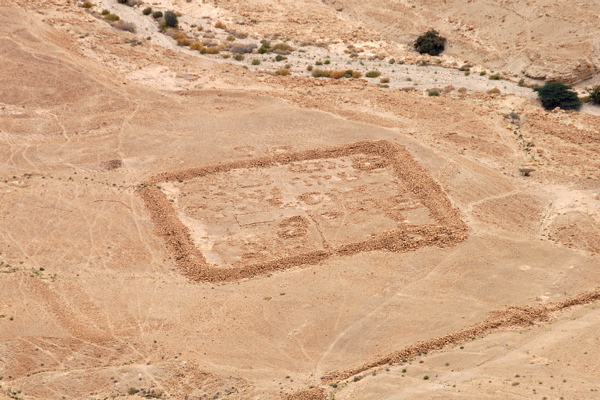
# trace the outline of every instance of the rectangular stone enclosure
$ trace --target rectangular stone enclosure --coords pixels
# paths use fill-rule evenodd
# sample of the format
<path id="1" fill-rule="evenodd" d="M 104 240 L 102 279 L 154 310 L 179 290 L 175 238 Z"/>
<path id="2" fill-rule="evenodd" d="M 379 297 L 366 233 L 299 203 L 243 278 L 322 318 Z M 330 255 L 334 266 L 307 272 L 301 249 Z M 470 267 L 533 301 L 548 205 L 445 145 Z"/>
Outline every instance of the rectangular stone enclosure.
<path id="1" fill-rule="evenodd" d="M 448 246 L 465 239 L 467 234 L 466 226 L 439 186 L 402 146 L 386 141 L 365 141 L 347 145 L 273 155 L 159 174 L 139 186 L 139 192 L 154 224 L 156 233 L 162 237 L 183 273 L 191 279 L 202 281 L 232 281 L 306 264 L 318 264 L 329 257 L 349 255 L 372 250 L 408 251 L 429 245 Z"/>

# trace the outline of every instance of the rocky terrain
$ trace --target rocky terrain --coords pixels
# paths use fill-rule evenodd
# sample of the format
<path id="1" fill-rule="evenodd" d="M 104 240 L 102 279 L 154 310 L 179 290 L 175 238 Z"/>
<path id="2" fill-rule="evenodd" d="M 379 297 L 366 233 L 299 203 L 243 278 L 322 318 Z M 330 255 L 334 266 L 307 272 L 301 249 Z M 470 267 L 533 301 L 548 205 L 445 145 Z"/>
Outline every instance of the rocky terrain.
<path id="1" fill-rule="evenodd" d="M 550 1 L 224 0 L 157 0 L 152 2 L 0 0 L 0 399 L 103 399 L 107 398 L 220 399 L 597 399 L 599 387 L 600 189 L 600 107 L 588 103 L 578 112 L 543 109 L 531 87 L 552 79 L 570 83 L 581 96 L 598 81 L 598 4 L 592 0 L 574 4 Z M 433 27 L 448 39 L 447 49 L 438 57 L 417 54 L 411 46 L 416 36 Z M 160 28 L 166 11 L 178 13 L 178 29 Z"/>

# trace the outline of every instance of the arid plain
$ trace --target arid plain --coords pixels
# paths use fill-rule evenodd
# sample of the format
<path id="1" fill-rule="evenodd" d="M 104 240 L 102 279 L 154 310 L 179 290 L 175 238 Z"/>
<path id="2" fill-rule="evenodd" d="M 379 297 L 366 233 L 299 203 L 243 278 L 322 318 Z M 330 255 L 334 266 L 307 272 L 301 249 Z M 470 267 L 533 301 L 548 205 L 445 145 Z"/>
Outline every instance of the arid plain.
<path id="1" fill-rule="evenodd" d="M 97 1 L 86 9 L 80 1 L 0 0 L 0 399 L 102 399 L 115 397 L 181 399 L 596 399 L 600 397 L 600 129 L 599 106 L 585 104 L 580 112 L 545 111 L 529 86 L 555 78 L 570 84 L 582 95 L 598 81 L 600 4 L 591 0 L 573 6 L 555 1 L 221 0 L 161 0 L 130 6 L 111 0 Z M 430 27 L 448 38 L 447 50 L 438 57 L 417 54 L 410 43 Z M 164 34 L 146 9 L 178 12 L 181 37 Z M 311 77 L 308 67 L 359 71 L 363 77 L 335 79 Z M 235 44 L 259 48 L 261 40 L 290 47 L 281 53 L 232 53 Z M 180 43 L 183 39 L 222 49 L 219 54 L 202 53 Z M 104 9 L 134 26 L 135 33 L 106 21 Z M 371 70 L 381 71 L 381 78 L 364 77 Z M 528 177 L 518 170 L 533 167 Z"/>

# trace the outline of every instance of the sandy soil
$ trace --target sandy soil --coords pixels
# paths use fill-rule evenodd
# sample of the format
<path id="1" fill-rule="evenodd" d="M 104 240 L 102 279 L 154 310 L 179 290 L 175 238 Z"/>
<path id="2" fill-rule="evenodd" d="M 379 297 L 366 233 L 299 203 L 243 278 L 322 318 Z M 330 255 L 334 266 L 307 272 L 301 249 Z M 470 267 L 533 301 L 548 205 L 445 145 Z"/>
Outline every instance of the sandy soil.
<path id="1" fill-rule="evenodd" d="M 490 81 L 489 72 L 510 67 L 511 58 L 495 51 L 493 24 L 470 20 L 475 2 L 413 3 L 285 1 L 212 2 L 156 1 L 153 8 L 180 10 L 184 30 L 204 20 L 204 34 L 217 20 L 257 41 L 278 32 L 298 49 L 282 62 L 298 63 L 290 76 L 272 75 L 274 54 L 247 55 L 243 61 L 204 55 L 177 45 L 137 8 L 99 0 L 95 10 L 106 8 L 137 24 L 137 34 L 118 30 L 70 0 L 39 2 L 4 0 L 0 8 L 0 399 L 61 399 L 65 398 L 282 399 L 509 398 L 598 398 L 597 337 L 600 235 L 600 121 L 594 113 L 545 112 L 529 91 L 510 80 Z M 471 31 L 445 31 L 453 45 L 439 63 L 413 54 L 402 41 L 434 22 L 432 15 L 452 15 L 460 11 L 482 43 L 476 52 Z M 392 77 L 387 89 L 376 79 L 314 79 L 305 70 L 306 63 L 328 58 L 331 70 L 351 61 L 362 71 L 380 68 Z M 581 46 L 568 53 L 556 52 L 552 71 L 572 71 L 569 59 L 590 59 L 593 30 L 581 28 Z M 531 20 L 541 7 L 552 16 L 561 8 L 489 2 L 489 14 L 511 6 Z M 555 32 L 573 28 L 573 17 L 587 23 L 596 6 L 593 1 L 572 9 Z M 412 10 L 403 21 L 386 21 L 386 6 Z M 471 76 L 451 66 L 464 58 L 474 62 Z M 384 25 L 411 26 L 404 36 L 393 37 Z M 517 30 L 507 29 L 506 41 L 536 52 L 544 49 L 508 38 Z M 343 50 L 351 43 L 366 48 L 356 60 Z M 455 86 L 432 98 L 425 91 L 438 85 Z M 398 90 L 403 84 L 417 81 L 417 91 Z M 211 28 L 216 39 L 232 33 Z M 521 167 L 535 168 L 529 177 L 518 172 Z M 264 63 L 251 65 L 253 57 L 264 57 Z M 487 93 L 491 84 L 503 93 Z M 541 26 L 528 26 L 536 37 Z"/>

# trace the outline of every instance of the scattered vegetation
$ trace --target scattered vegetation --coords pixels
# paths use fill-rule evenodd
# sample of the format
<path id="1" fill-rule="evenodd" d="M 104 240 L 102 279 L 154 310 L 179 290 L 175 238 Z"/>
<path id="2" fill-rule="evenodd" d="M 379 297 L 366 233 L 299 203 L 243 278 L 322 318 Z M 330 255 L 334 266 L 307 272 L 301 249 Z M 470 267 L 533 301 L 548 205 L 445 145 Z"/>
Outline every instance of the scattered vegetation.
<path id="1" fill-rule="evenodd" d="M 486 92 L 489 94 L 501 94 L 501 91 L 497 88 L 493 88 L 489 90 Z"/>
<path id="2" fill-rule="evenodd" d="M 433 89 L 428 91 L 428 96 L 440 96 L 440 91 L 436 89 Z"/>
<path id="3" fill-rule="evenodd" d="M 161 11 L 157 11 L 152 13 L 152 17 L 155 19 L 158 19 L 163 17 L 163 13 Z"/>
<path id="4" fill-rule="evenodd" d="M 250 44 L 237 44 L 233 45 L 230 49 L 230 52 L 237 54 L 242 54 L 251 53 L 256 49 L 256 45 L 252 43 Z"/>
<path id="5" fill-rule="evenodd" d="M 91 8 L 95 6 L 95 4 L 94 4 L 90 1 L 89 0 L 85 0 L 82 5 L 82 7 L 87 9 Z"/>
<path id="6" fill-rule="evenodd" d="M 104 19 L 107 21 L 116 21 L 120 20 L 120 17 L 118 15 L 110 13 L 106 14 L 104 14 Z"/>
<path id="7" fill-rule="evenodd" d="M 587 90 L 589 94 L 589 101 L 594 104 L 600 104 L 600 86 L 597 85 L 590 89 Z"/>
<path id="8" fill-rule="evenodd" d="M 276 75 L 282 76 L 286 76 L 290 75 L 290 70 L 286 68 L 283 68 L 276 71 L 275 72 Z"/>
<path id="9" fill-rule="evenodd" d="M 152 9 L 151 7 L 147 7 L 143 10 L 143 14 L 146 15 L 150 15 L 152 13 Z"/>
<path id="10" fill-rule="evenodd" d="M 382 83 L 386 84 L 390 82 L 390 78 L 388 77 L 384 77 L 380 78 L 380 83 Z"/>
<path id="11" fill-rule="evenodd" d="M 243 61 L 245 57 L 243 56 L 245 55 L 240 54 L 236 54 L 234 57 L 235 60 L 238 61 Z"/>
<path id="12" fill-rule="evenodd" d="M 255 59 L 257 58 L 253 59 L 251 63 L 253 64 L 251 65 L 259 65 L 261 64 L 261 60 L 259 59 Z"/>
<path id="13" fill-rule="evenodd" d="M 432 29 L 418 37 L 414 44 L 414 48 L 421 54 L 428 54 L 433 56 L 437 56 L 443 52 L 445 48 L 446 39 L 444 37 L 440 36 L 438 32 Z"/>
<path id="14" fill-rule="evenodd" d="M 489 76 L 489 80 L 499 80 L 501 79 L 500 75 L 496 74 L 494 74 Z"/>
<path id="15" fill-rule="evenodd" d="M 226 28 L 225 24 L 221 21 L 217 21 L 214 26 L 216 27 L 214 28 L 224 29 Z"/>
<path id="16" fill-rule="evenodd" d="M 572 91 L 570 86 L 565 85 L 559 82 L 550 82 L 539 88 L 532 89 L 537 92 L 543 107 L 548 110 L 558 107 L 566 110 L 570 109 L 577 110 L 581 107 L 582 103 L 578 97 L 576 92 Z"/>
<path id="17" fill-rule="evenodd" d="M 376 70 L 374 70 L 367 72 L 365 75 L 365 77 L 370 78 L 376 78 L 380 76 L 381 74 L 381 72 Z"/>
<path id="18" fill-rule="evenodd" d="M 105 16 L 106 15 L 110 14 L 110 11 L 106 9 L 102 10 L 101 14 Z"/>
<path id="19" fill-rule="evenodd" d="M 126 31 L 133 33 L 135 33 L 136 29 L 134 24 L 132 23 L 120 20 L 113 25 L 113 26 L 118 29 Z"/>

